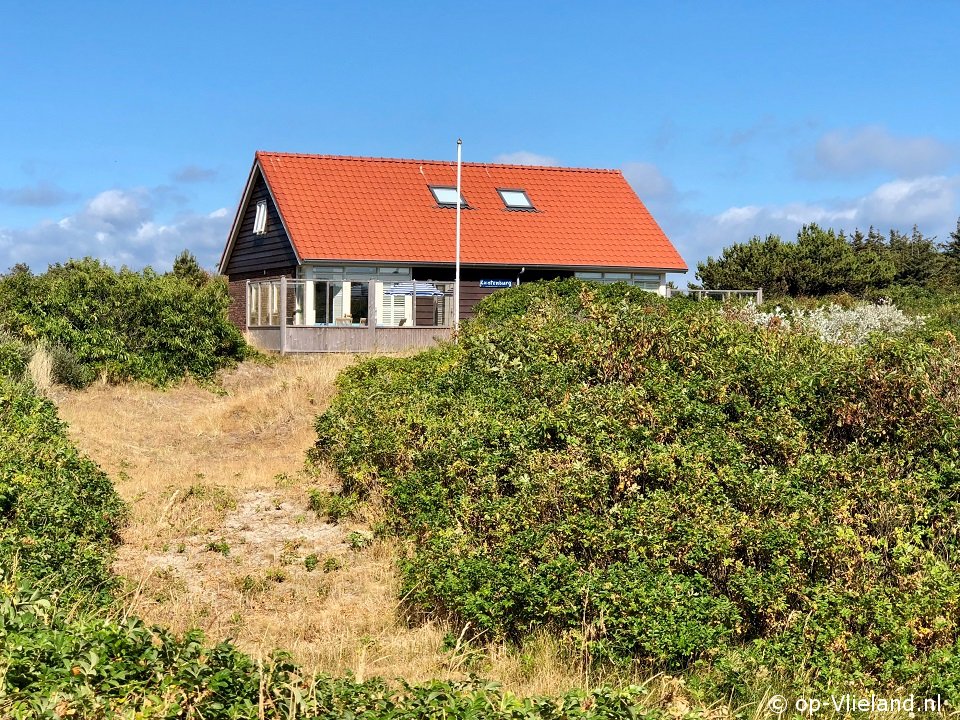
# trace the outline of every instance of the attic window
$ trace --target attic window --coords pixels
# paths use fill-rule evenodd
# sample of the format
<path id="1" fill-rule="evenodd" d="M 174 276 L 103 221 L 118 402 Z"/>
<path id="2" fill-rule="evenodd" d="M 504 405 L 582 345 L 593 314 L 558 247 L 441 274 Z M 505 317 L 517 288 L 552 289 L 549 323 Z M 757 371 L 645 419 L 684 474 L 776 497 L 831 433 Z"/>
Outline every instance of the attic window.
<path id="1" fill-rule="evenodd" d="M 253 230 L 253 234 L 265 234 L 266 230 L 267 212 L 267 204 L 266 200 L 261 200 L 257 202 Z"/>
<path id="2" fill-rule="evenodd" d="M 457 203 L 457 191 L 456 187 L 438 186 L 428 186 L 438 206 L 443 207 L 456 207 Z M 461 193 L 460 199 L 461 207 L 466 207 L 469 205 Z"/>
<path id="3" fill-rule="evenodd" d="M 536 209 L 532 204 L 525 190 L 521 189 L 497 189 L 507 209 L 516 210 L 530 210 L 532 211 Z"/>

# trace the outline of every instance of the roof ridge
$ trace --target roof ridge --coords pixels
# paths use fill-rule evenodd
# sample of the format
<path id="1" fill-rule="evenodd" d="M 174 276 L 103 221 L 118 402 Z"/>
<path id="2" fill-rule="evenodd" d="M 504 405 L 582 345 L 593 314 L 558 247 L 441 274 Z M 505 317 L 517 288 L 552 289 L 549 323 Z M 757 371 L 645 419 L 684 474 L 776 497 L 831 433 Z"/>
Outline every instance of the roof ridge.
<path id="1" fill-rule="evenodd" d="M 304 158 L 303 159 L 358 161 L 394 163 L 402 164 L 406 163 L 448 166 L 455 166 L 457 162 L 450 160 L 430 160 L 410 158 L 394 158 L 370 156 L 359 156 L 282 152 L 257 150 L 255 154 L 256 158 L 271 156 Z M 574 167 L 564 166 L 531 165 L 504 163 L 463 162 L 463 166 L 495 168 L 520 168 L 530 170 L 576 172 L 615 174 L 623 174 L 620 169 Z"/>

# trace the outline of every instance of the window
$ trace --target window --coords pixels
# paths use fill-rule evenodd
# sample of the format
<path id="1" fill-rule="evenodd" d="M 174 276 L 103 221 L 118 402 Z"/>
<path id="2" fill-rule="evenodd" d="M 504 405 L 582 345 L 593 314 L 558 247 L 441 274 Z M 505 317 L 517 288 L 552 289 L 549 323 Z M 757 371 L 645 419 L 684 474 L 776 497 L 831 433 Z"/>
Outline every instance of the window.
<path id="1" fill-rule="evenodd" d="M 648 291 L 655 292 L 659 292 L 661 284 L 662 275 L 655 273 L 640 273 L 618 272 L 613 271 L 609 272 L 581 272 L 577 271 L 574 276 L 580 279 L 606 283 L 620 282 L 624 282 Z"/>
<path id="2" fill-rule="evenodd" d="M 519 189 L 497 189 L 507 209 L 516 210 L 536 210 L 525 190 Z"/>
<path id="3" fill-rule="evenodd" d="M 265 234 L 266 230 L 267 212 L 267 204 L 266 200 L 261 200 L 257 202 L 253 231 L 254 234 Z"/>
<path id="4" fill-rule="evenodd" d="M 657 274 L 639 273 L 635 273 L 633 276 L 633 284 L 645 290 L 656 292 L 659 291 L 661 283 L 661 276 Z"/>
<path id="5" fill-rule="evenodd" d="M 457 191 L 456 187 L 437 186 L 428 186 L 437 204 L 441 207 L 456 207 L 457 203 Z M 461 207 L 466 207 L 469 205 L 461 193 L 460 199 Z"/>

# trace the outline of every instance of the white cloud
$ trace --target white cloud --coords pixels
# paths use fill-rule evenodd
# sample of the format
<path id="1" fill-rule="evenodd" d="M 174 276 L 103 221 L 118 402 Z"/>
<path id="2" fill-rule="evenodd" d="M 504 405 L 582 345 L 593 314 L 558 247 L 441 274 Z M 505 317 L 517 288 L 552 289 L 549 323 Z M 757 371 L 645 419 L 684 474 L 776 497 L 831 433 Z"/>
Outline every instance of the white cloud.
<path id="1" fill-rule="evenodd" d="M 910 178 L 940 172 L 949 167 L 956 157 L 956 149 L 935 138 L 927 136 L 910 137 L 893 135 L 883 127 L 874 125 L 848 130 L 838 130 L 824 134 L 817 142 L 810 154 L 800 159 L 800 174 L 810 177 L 857 177 L 879 172 L 891 173 L 896 176 Z"/>
<path id="2" fill-rule="evenodd" d="M 494 163 L 524 165 L 555 166 L 560 166 L 560 161 L 556 158 L 531 152 L 524 150 L 498 155 L 493 159 Z"/>
<path id="3" fill-rule="evenodd" d="M 656 165 L 644 162 L 632 162 L 624 164 L 622 171 L 624 175 L 644 204 L 651 200 L 669 201 L 677 198 L 677 191 L 673 182 L 661 172 Z"/>
<path id="4" fill-rule="evenodd" d="M 0 229 L 0 273 L 19 262 L 27 263 L 36 271 L 42 271 L 47 265 L 85 256 L 92 256 L 114 266 L 126 265 L 135 268 L 151 265 L 158 270 L 168 269 L 176 255 L 185 248 L 193 252 L 204 267 L 213 268 L 218 260 L 232 220 L 226 207 L 207 213 L 182 212 L 161 222 L 155 218 L 155 209 L 164 204 L 164 189 L 155 191 L 139 189 L 113 189 L 102 192 L 92 198 L 77 212 L 57 220 L 48 219 L 26 229 Z"/>
<path id="5" fill-rule="evenodd" d="M 146 191 L 142 190 L 125 191 L 121 190 L 107 190 L 92 198 L 81 213 L 71 218 L 71 222 L 81 227 L 98 226 L 103 225 L 117 230 L 130 229 L 148 220 L 152 214 L 152 209 L 149 205 L 150 199 Z"/>

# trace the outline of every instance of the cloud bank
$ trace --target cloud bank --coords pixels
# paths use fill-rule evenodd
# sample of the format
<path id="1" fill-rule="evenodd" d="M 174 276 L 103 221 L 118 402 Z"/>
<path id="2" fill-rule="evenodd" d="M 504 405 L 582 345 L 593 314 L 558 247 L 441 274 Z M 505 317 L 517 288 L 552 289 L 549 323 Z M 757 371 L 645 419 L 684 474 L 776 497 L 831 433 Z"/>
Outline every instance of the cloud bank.
<path id="1" fill-rule="evenodd" d="M 213 268 L 218 259 L 228 233 L 231 219 L 226 208 L 220 208 L 208 213 L 182 211 L 162 221 L 156 217 L 158 207 L 165 204 L 166 188 L 108 189 L 87 200 L 79 210 L 56 220 L 46 220 L 26 229 L 0 229 L 0 273 L 18 263 L 26 263 L 35 271 L 43 271 L 47 265 L 73 258 L 91 256 L 114 266 L 126 265 L 138 269 L 149 264 L 159 271 L 169 269 L 175 256 L 185 248 L 193 252 L 204 267 Z"/>

